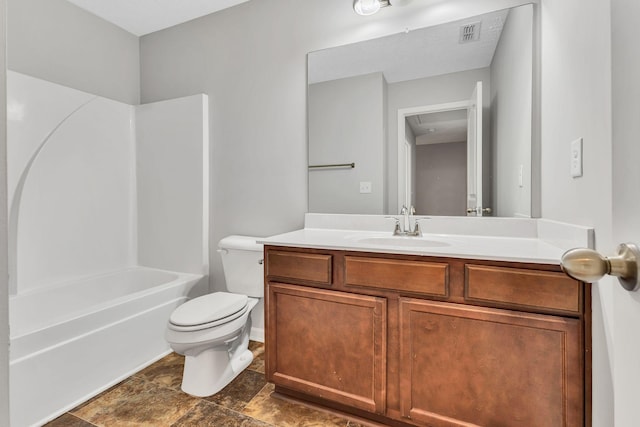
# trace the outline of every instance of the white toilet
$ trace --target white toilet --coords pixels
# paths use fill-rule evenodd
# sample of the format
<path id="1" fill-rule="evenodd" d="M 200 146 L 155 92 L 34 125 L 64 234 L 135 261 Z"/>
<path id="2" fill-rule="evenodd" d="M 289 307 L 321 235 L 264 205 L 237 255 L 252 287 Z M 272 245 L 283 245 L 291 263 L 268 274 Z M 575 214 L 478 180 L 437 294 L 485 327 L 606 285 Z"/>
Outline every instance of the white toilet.
<path id="1" fill-rule="evenodd" d="M 228 292 L 218 292 L 195 298 L 176 308 L 170 317 L 165 336 L 172 349 L 177 353 L 186 356 L 181 389 L 191 395 L 202 397 L 215 394 L 227 385 L 252 362 L 253 356 L 248 347 L 251 324 L 251 311 L 264 295 L 263 278 L 263 245 L 255 243 L 257 238 L 245 236 L 229 236 L 219 241 L 218 250 L 221 255 Z"/>

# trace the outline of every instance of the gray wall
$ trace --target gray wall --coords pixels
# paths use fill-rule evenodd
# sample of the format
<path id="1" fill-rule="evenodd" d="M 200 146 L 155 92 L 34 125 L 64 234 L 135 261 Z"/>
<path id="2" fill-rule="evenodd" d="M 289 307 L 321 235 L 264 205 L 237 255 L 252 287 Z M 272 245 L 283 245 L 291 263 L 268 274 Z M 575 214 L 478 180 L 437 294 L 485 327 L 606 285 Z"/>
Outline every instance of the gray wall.
<path id="1" fill-rule="evenodd" d="M 307 210 L 306 59 L 308 52 L 436 24 L 524 3 L 528 0 L 460 0 L 455 8 L 442 9 L 436 14 L 424 13 L 428 6 L 421 2 L 412 2 L 402 7 L 387 8 L 372 17 L 364 18 L 353 13 L 351 2 L 342 0 L 311 1 L 307 0 L 272 0 L 250 2 L 141 38 L 141 100 L 147 102 L 205 92 L 210 97 L 211 179 L 211 245 L 215 246 L 222 237 L 231 234 L 266 236 L 303 227 L 303 215 Z M 218 254 L 212 249 L 211 269 L 215 289 L 224 289 L 224 279 Z M 397 161 L 395 151 L 387 166 L 392 167 Z"/>
<path id="2" fill-rule="evenodd" d="M 533 45 L 532 34 L 532 6 L 524 6 L 510 11 L 491 65 L 491 136 L 493 152 L 493 202 L 496 216 L 510 216 L 531 217 L 531 179 L 532 75 L 533 71 L 532 54 Z M 523 169 L 523 186 L 519 186 L 519 169 L 521 165 Z"/>
<path id="3" fill-rule="evenodd" d="M 611 0 L 543 0 L 541 4 L 541 195 L 542 217 L 549 219 L 596 227 L 596 249 L 605 254 L 614 253 L 615 246 L 612 241 L 612 179 L 611 36 Z M 621 389 L 615 390 L 613 379 L 614 370 L 631 368 L 613 366 L 615 341 L 618 334 L 617 328 L 634 327 L 630 325 L 615 324 L 612 292 L 618 284 L 605 277 L 592 291 L 593 303 L 593 427 L 620 425 L 613 417 L 615 403 L 625 392 Z M 570 143 L 578 137 L 583 137 L 583 178 L 572 178 L 570 172 Z"/>
<path id="4" fill-rule="evenodd" d="M 91 93 L 131 104 L 139 103 L 139 42 L 137 37 L 87 12 L 64 0 L 8 0 L 8 68 L 12 70 Z"/>
<path id="5" fill-rule="evenodd" d="M 466 142 L 419 145 L 416 148 L 416 171 L 415 206 L 417 214 L 428 215 L 465 216 L 467 203 L 466 196 L 467 174 L 467 166 L 466 162 L 467 150 Z"/>
<path id="6" fill-rule="evenodd" d="M 8 249 L 7 245 L 8 237 L 7 198 L 6 137 L 6 120 L 2 120 L 0 127 L 0 426 L 9 426 L 9 341 L 8 308 L 8 274 Z M 6 82 L 6 31 L 6 4 L 4 0 L 0 0 L 0 81 Z M 6 84 L 2 83 L 0 87 L 0 117 L 6 117 Z"/>
<path id="7" fill-rule="evenodd" d="M 386 82 L 381 72 L 313 84 L 308 88 L 309 130 L 309 165 L 348 163 L 356 163 L 355 169 L 315 169 L 309 171 L 309 211 L 321 213 L 344 213 L 383 214 L 385 201 L 383 183 L 384 177 L 385 127 L 384 129 L 385 103 L 384 97 Z M 361 194 L 359 190 L 359 182 L 370 182 L 373 190 L 368 194 Z"/>
<path id="8" fill-rule="evenodd" d="M 398 151 L 398 109 L 431 105 L 469 100 L 477 81 L 483 81 L 483 110 L 488 114 L 490 107 L 490 98 L 489 94 L 490 82 L 490 72 L 489 67 L 444 75 L 395 83 L 388 85 L 388 98 L 387 163 L 387 173 L 389 214 L 398 213 L 398 181 L 397 177 Z M 484 195 L 483 202 L 484 206 L 491 206 L 490 181 L 489 167 L 483 171 L 483 191 Z M 489 141 L 489 117 L 486 113 L 483 117 L 483 135 L 484 141 Z M 490 147 L 485 143 L 488 153 Z M 464 192 L 466 195 L 466 184 Z"/>

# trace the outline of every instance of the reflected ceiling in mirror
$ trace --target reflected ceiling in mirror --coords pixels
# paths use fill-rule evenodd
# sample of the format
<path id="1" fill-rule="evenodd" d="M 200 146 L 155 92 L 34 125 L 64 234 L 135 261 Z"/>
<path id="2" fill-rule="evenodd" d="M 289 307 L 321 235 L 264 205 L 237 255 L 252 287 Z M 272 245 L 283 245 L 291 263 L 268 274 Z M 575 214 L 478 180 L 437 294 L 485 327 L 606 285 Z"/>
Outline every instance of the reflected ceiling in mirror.
<path id="1" fill-rule="evenodd" d="M 494 215 L 528 217 L 531 213 L 531 135 L 533 55 L 533 9 L 531 4 L 436 26 L 310 53 L 308 57 L 308 110 L 309 166 L 314 166 L 309 172 L 309 212 L 325 213 L 397 214 L 403 204 L 415 206 L 419 215 L 467 215 L 468 177 L 467 116 L 470 96 L 478 82 L 482 82 L 481 166 L 477 168 L 483 196 L 479 212 L 489 207 Z M 316 166 L 356 163 L 354 168 L 324 168 Z"/>
<path id="2" fill-rule="evenodd" d="M 448 143 L 462 141 L 467 139 L 467 114 L 466 110 L 460 109 L 429 113 L 425 113 L 406 116 L 406 121 L 413 135 L 416 139 L 416 145 Z"/>
<path id="3" fill-rule="evenodd" d="M 308 55 L 308 83 L 311 84 L 367 74 L 375 71 L 382 72 L 387 83 L 393 83 L 481 68 L 490 66 L 505 21 L 508 15 L 508 10 L 502 10 L 469 19 L 420 29 L 385 37 L 313 52 Z"/>

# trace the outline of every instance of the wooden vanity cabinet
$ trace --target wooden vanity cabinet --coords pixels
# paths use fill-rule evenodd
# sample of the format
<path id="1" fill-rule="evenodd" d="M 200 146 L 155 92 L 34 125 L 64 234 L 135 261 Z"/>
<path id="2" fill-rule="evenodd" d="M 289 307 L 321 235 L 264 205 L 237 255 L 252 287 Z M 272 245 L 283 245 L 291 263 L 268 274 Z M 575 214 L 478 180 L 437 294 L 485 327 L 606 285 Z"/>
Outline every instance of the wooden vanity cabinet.
<path id="1" fill-rule="evenodd" d="M 581 328 L 579 320 L 545 315 L 512 313 L 508 311 L 407 298 L 401 300 L 401 321 L 400 326 L 401 366 L 400 370 L 402 415 L 430 426 L 457 426 L 462 425 L 501 426 L 583 426 L 583 371 L 579 348 Z"/>
<path id="2" fill-rule="evenodd" d="M 266 246 L 265 251 L 266 375 L 278 393 L 320 404 L 392 426 L 590 426 L 590 286 L 566 277 L 557 266 L 529 264 L 277 247 Z M 301 271 L 299 262 L 289 262 L 297 257 L 312 263 L 315 273 Z M 288 259 L 289 269 L 282 267 L 282 259 Z"/>
<path id="3" fill-rule="evenodd" d="M 269 380 L 281 386 L 371 412 L 383 414 L 385 410 L 386 348 L 386 300 L 381 298 L 275 283 L 270 283 L 268 291 L 269 343 Z"/>

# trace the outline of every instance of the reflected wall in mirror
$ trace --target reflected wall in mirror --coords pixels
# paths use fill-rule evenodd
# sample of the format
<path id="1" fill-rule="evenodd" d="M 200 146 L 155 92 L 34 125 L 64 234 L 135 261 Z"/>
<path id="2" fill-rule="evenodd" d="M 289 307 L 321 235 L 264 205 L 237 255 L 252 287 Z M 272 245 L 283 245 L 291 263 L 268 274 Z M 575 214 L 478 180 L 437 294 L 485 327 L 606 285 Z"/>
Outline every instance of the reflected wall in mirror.
<path id="1" fill-rule="evenodd" d="M 445 24 L 310 53 L 308 59 L 309 212 L 322 213 L 397 214 L 403 205 L 413 205 L 419 215 L 482 215 L 531 217 L 531 159 L 533 64 L 533 5 L 524 5 Z M 352 163 L 355 167 L 322 167 L 317 166 Z"/>

